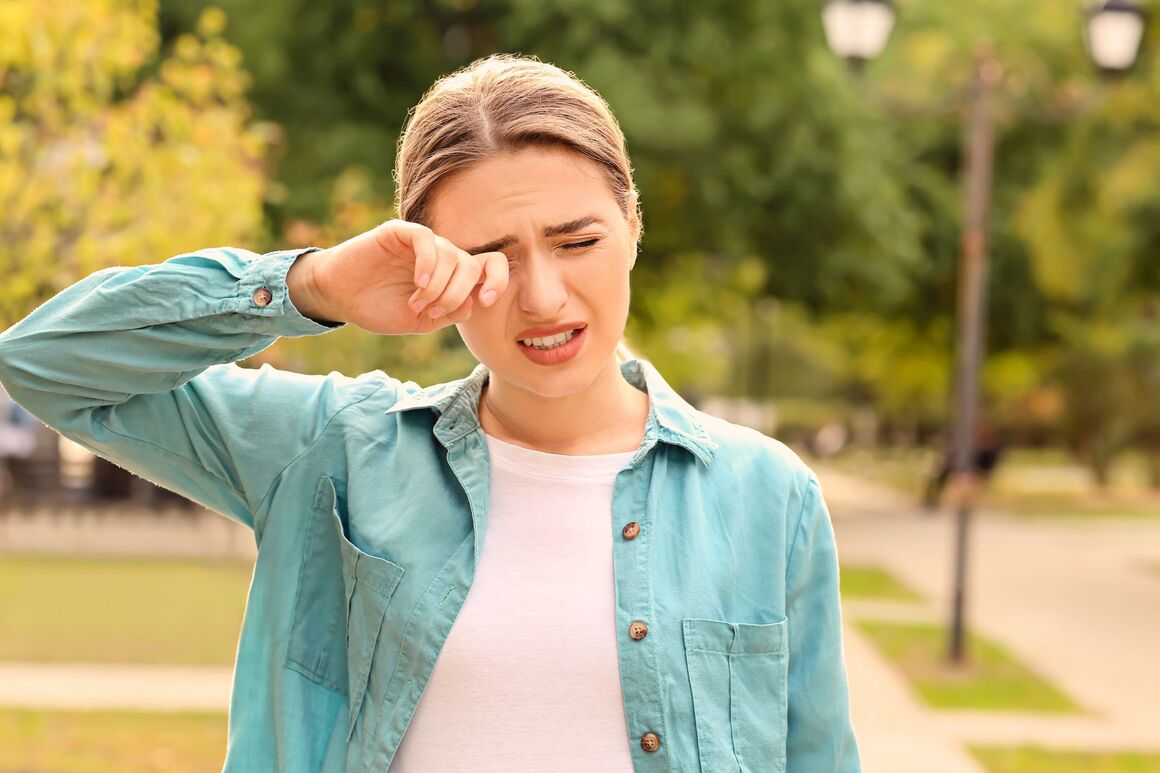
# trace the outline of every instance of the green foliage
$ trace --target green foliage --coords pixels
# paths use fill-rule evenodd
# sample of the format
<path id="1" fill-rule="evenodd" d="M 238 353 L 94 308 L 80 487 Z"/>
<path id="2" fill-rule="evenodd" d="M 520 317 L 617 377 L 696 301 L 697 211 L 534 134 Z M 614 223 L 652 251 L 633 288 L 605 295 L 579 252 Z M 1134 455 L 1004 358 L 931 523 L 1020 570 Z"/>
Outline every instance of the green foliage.
<path id="1" fill-rule="evenodd" d="M 0 274 L 0 324 L 12 323 L 52 294 L 86 274 L 111 265 L 154 262 L 205 244 L 252 243 L 260 239 L 262 226 L 263 159 L 267 142 L 260 127 L 249 123 L 244 93 L 247 83 L 237 50 L 220 37 L 225 19 L 219 10 L 199 15 L 195 30 L 174 39 L 171 53 L 160 55 L 155 3 L 148 0 L 95 0 L 83 3 L 41 3 L 34 0 L 12 0 L 0 6 L 3 28 L 21 33 L 6 35 L 0 46 L 0 202 Z"/>
<path id="2" fill-rule="evenodd" d="M 1160 480 L 1156 322 L 1160 308 L 1160 25 L 1150 24 L 1135 72 L 1102 87 L 1085 51 L 1079 4 L 970 0 L 955 4 L 899 0 L 898 24 L 883 57 L 854 78 L 825 46 L 816 0 L 677 3 L 667 0 L 391 0 L 220 0 L 214 8 L 202 0 L 98 0 L 78 5 L 15 0 L 0 7 L 6 28 L 34 31 L 0 42 L 0 200 L 17 202 L 0 211 L 0 268 L 6 272 L 0 319 L 13 319 L 66 283 L 109 263 L 151 261 L 202 245 L 232 243 L 263 247 L 335 243 L 392 216 L 394 149 L 405 116 L 435 79 L 485 54 L 502 51 L 532 54 L 574 72 L 606 97 L 626 133 L 644 209 L 643 253 L 634 270 L 629 342 L 690 390 L 874 410 L 885 425 L 927 430 L 949 420 L 961 230 L 963 101 L 980 41 L 990 40 L 1004 71 L 997 106 L 984 388 L 990 413 L 1028 439 L 1066 441 L 1098 471 L 1126 447 L 1150 448 Z M 435 336 L 394 339 L 345 330 L 320 338 L 285 340 L 256 357 L 301 369 L 385 370 L 423 383 L 462 375 L 473 361 L 450 328 Z M 920 110 L 894 110 L 894 101 L 926 106 Z"/>
<path id="3" fill-rule="evenodd" d="M 329 184 L 348 165 L 366 168 L 382 201 L 391 200 L 393 149 L 406 112 L 436 78 L 477 57 L 498 50 L 531 53 L 573 71 L 605 96 L 625 130 L 643 194 L 646 254 L 638 270 L 644 284 L 665 270 L 672 254 L 689 251 L 732 259 L 757 254 L 769 267 L 765 291 L 822 306 L 828 302 L 864 307 L 903 300 L 908 290 L 907 270 L 923 260 L 915 235 L 919 221 L 905 197 L 897 143 L 883 117 L 870 114 L 845 82 L 841 66 L 825 50 L 815 5 L 744 2 L 710 6 L 661 2 L 535 3 L 518 1 L 371 4 L 362 2 L 257 4 L 252 0 L 223 0 L 221 6 L 237 20 L 230 35 L 247 54 L 256 78 L 254 97 L 263 114 L 287 127 L 287 158 L 280 168 L 286 198 L 270 203 L 277 228 L 294 218 L 324 218 Z M 183 29 L 202 3 L 180 0 L 167 6 L 169 29 Z"/>

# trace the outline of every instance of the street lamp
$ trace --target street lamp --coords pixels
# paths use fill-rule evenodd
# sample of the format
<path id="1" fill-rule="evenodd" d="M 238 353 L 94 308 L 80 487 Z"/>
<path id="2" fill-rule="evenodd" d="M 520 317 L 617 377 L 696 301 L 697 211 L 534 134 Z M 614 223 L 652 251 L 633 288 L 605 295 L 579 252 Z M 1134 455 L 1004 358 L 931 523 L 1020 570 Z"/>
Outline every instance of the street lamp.
<path id="1" fill-rule="evenodd" d="M 1127 0 L 1106 0 L 1089 8 L 1085 35 L 1090 55 L 1097 66 L 1106 73 L 1114 73 L 1128 69 L 1135 60 L 1144 29 L 1144 14 L 1140 7 Z"/>
<path id="2" fill-rule="evenodd" d="M 856 66 L 879 55 L 885 47 L 894 24 L 895 14 L 890 0 L 828 0 L 822 11 L 824 32 L 829 46 L 834 52 Z"/>
<path id="3" fill-rule="evenodd" d="M 987 235 L 993 173 L 994 124 L 991 106 L 1002 79 L 1001 67 L 989 43 L 982 41 L 977 47 L 974 78 L 965 100 L 958 100 L 968 108 L 964 153 L 963 222 L 959 268 L 955 403 L 951 465 L 960 499 L 957 510 L 953 608 L 950 659 L 955 662 L 963 661 L 963 618 L 968 524 L 977 485 L 973 462 L 975 454 L 974 434 L 978 404 L 979 373 L 981 365 L 987 265 Z M 856 68 L 883 51 L 894 22 L 894 11 L 888 0 L 828 0 L 823 10 L 823 24 L 828 45 Z M 1093 62 L 1105 75 L 1127 70 L 1135 61 L 1144 28 L 1144 14 L 1132 0 L 1102 0 L 1087 8 L 1086 40 Z"/>

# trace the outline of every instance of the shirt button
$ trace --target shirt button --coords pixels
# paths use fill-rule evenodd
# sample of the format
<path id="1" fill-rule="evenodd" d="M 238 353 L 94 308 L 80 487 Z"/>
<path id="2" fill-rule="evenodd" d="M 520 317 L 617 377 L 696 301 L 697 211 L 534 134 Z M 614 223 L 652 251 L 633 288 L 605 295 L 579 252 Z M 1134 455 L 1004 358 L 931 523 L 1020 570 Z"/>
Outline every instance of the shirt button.
<path id="1" fill-rule="evenodd" d="M 660 746 L 660 739 L 658 735 L 652 732 L 646 732 L 641 738 L 641 747 L 648 752 L 654 752 L 658 750 Z"/>
<path id="2" fill-rule="evenodd" d="M 265 307 L 272 301 L 272 293 L 268 288 L 263 287 L 256 290 L 253 294 L 252 299 L 255 304 L 260 307 Z"/>
<path id="3" fill-rule="evenodd" d="M 634 521 L 625 525 L 622 530 L 622 534 L 625 539 L 628 540 L 634 539 L 640 532 L 640 525 Z"/>
<path id="4" fill-rule="evenodd" d="M 648 629 L 647 625 L 643 621 L 637 620 L 631 623 L 629 629 L 629 636 L 635 640 L 641 640 L 647 635 Z"/>

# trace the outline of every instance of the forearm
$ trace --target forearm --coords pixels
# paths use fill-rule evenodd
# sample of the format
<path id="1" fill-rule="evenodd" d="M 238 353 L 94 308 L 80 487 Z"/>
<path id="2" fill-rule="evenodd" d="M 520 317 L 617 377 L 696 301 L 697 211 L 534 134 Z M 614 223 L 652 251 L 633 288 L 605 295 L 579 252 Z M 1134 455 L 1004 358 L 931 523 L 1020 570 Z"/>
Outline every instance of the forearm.
<path id="1" fill-rule="evenodd" d="M 0 335 L 0 380 L 16 400 L 51 426 L 74 412 L 120 403 L 135 394 L 166 392 L 214 364 L 233 362 L 261 351 L 280 337 L 321 334 L 342 325 L 321 323 L 300 314 L 288 297 L 286 278 L 288 267 L 301 258 L 300 251 L 280 251 L 261 255 L 231 247 L 183 254 L 158 264 L 103 269 L 69 286 Z"/>

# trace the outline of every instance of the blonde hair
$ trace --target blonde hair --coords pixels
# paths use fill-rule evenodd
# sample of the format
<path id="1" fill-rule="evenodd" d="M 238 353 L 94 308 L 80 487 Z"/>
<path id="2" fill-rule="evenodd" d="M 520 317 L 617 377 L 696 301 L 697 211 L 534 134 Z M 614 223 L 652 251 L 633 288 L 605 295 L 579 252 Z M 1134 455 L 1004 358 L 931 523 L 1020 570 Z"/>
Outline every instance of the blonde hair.
<path id="1" fill-rule="evenodd" d="M 576 75 L 535 57 L 501 53 L 484 57 L 437 80 L 410 111 L 398 141 L 394 179 L 396 186 L 396 211 L 401 219 L 428 225 L 430 201 L 440 180 L 493 156 L 531 146 L 555 146 L 573 150 L 599 163 L 627 222 L 635 215 L 640 225 L 634 249 L 638 250 L 644 222 L 623 133 L 607 102 Z M 623 336 L 615 351 L 620 362 L 635 358 Z"/>

